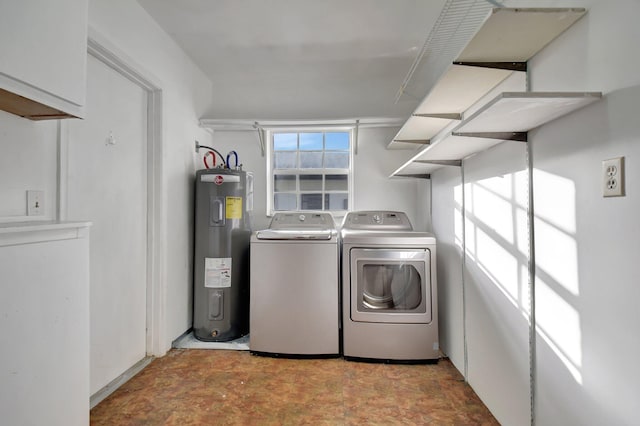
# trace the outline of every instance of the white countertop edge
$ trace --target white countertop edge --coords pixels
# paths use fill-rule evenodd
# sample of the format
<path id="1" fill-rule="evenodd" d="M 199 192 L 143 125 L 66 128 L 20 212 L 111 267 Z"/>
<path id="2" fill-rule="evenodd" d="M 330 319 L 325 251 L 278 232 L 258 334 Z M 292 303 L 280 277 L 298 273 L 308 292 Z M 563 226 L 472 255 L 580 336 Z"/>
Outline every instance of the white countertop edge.
<path id="1" fill-rule="evenodd" d="M 29 222 L 14 222 L 0 223 L 0 247 L 16 245 L 38 243 L 52 241 L 83 238 L 87 238 L 89 234 L 89 229 L 91 222 L 51 221 L 31 221 Z"/>
<path id="2" fill-rule="evenodd" d="M 90 227 L 93 223 L 89 222 L 81 222 L 61 221 L 49 220 L 47 221 L 38 221 L 16 222 L 12 222 L 0 223 L 0 234 L 6 233 L 27 232 L 41 231 L 65 229 Z"/>

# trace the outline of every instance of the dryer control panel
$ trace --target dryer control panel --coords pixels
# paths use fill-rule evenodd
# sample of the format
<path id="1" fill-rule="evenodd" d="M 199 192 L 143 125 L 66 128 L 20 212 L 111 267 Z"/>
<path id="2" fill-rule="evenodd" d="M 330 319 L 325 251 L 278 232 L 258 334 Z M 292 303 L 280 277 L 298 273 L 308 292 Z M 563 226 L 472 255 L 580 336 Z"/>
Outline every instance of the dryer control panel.
<path id="1" fill-rule="evenodd" d="M 405 212 L 389 211 L 354 211 L 347 214 L 344 219 L 342 226 L 342 230 L 373 230 L 388 231 L 393 230 L 410 231 L 413 229 L 408 217 Z"/>

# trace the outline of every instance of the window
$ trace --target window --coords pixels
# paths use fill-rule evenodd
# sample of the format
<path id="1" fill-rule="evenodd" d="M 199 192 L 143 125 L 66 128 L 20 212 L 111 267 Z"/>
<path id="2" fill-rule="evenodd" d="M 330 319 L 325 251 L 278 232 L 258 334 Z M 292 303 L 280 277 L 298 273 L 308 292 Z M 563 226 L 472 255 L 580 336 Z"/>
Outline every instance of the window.
<path id="1" fill-rule="evenodd" d="M 351 129 L 339 130 L 312 130 L 298 131 L 292 130 L 272 131 L 268 132 L 268 145 L 267 166 L 269 183 L 267 187 L 268 195 L 268 211 L 321 210 L 336 212 L 346 212 L 351 204 Z"/>

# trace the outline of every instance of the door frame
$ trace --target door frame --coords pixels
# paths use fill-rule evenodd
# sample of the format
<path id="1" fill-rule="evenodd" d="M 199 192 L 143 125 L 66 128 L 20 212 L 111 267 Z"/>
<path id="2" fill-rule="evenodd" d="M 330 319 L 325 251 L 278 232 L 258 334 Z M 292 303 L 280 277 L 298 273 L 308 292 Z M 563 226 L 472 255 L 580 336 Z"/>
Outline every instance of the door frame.
<path id="1" fill-rule="evenodd" d="M 147 253 L 146 276 L 146 356 L 163 356 L 168 348 L 166 333 L 166 272 L 164 268 L 166 252 L 165 248 L 164 203 L 162 118 L 163 96 L 162 87 L 158 79 L 110 42 L 90 26 L 88 33 L 87 53 L 100 61 L 145 90 L 147 98 L 147 142 L 146 150 L 147 166 L 147 214 L 146 245 Z M 68 156 L 69 132 L 67 120 L 60 120 L 58 126 L 57 184 L 58 188 L 56 212 L 57 219 L 62 221 L 67 219 L 68 181 Z"/>

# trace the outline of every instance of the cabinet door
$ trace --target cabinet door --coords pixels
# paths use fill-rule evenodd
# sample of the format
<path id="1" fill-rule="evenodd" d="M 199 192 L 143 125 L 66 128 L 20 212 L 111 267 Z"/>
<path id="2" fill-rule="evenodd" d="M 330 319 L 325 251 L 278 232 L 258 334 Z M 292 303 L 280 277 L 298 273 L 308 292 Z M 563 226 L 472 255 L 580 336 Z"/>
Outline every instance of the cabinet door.
<path id="1" fill-rule="evenodd" d="M 0 0 L 0 88 L 43 104 L 77 116 L 81 114 L 85 96 L 86 54 L 87 50 L 87 24 L 88 0 Z"/>
<path id="2" fill-rule="evenodd" d="M 0 279 L 1 285 L 0 308 L 0 334 L 3 340 L 0 350 L 0 424 L 11 425 L 82 426 L 89 424 L 89 245 L 87 237 L 55 240 L 58 230 L 46 231 L 28 231 L 14 238 L 32 240 L 24 244 L 4 243 L 0 237 Z M 54 238 L 50 241 L 32 241 L 41 236 L 43 240 Z M 87 233 L 79 227 L 78 233 Z"/>

